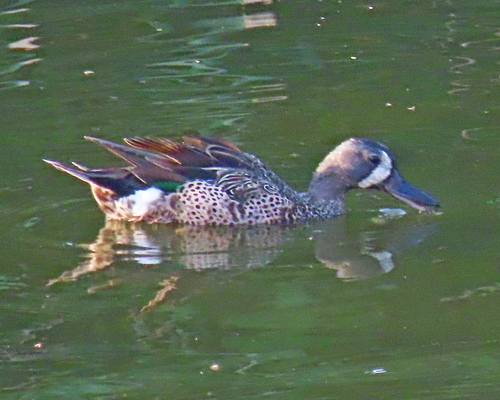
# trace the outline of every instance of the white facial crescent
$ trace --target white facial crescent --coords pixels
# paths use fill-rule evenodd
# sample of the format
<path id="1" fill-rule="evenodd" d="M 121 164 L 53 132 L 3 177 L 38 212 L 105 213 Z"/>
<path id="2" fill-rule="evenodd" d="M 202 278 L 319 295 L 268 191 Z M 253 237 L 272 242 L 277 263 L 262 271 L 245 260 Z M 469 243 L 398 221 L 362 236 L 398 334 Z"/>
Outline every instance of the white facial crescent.
<path id="1" fill-rule="evenodd" d="M 368 176 L 358 183 L 359 188 L 368 188 L 372 186 L 376 185 L 382 182 L 390 176 L 392 169 L 392 162 L 390 158 L 386 152 L 382 151 L 381 154 L 381 160 L 379 164 Z"/>

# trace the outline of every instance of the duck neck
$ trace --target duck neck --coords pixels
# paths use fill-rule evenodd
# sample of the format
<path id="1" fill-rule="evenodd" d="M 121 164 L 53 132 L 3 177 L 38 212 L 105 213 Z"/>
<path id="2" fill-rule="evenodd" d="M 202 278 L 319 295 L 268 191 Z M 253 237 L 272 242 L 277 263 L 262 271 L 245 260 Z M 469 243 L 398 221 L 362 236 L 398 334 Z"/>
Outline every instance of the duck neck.
<path id="1" fill-rule="evenodd" d="M 335 174 L 327 174 L 315 172 L 309 187 L 308 193 L 313 203 L 318 204 L 330 202 L 338 203 L 339 202 L 344 203 L 345 194 L 349 188 L 348 184 L 341 179 L 342 178 Z"/>

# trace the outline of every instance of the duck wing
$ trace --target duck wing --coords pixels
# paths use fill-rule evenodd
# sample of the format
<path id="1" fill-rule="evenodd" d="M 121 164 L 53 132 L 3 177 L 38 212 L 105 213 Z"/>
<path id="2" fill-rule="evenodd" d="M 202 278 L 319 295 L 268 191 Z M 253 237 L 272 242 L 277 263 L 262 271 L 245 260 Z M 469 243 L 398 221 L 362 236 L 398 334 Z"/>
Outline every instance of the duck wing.
<path id="1" fill-rule="evenodd" d="M 124 139 L 127 144 L 137 150 L 152 152 L 163 155 L 163 158 L 153 158 L 146 156 L 147 160 L 157 166 L 173 172 L 182 176 L 189 180 L 199 179 L 211 181 L 225 191 L 234 199 L 243 202 L 249 198 L 257 196 L 263 191 L 272 191 L 274 187 L 283 185 L 282 181 L 274 174 L 266 168 L 264 164 L 254 155 L 241 151 L 236 145 L 226 139 L 200 136 L 187 136 L 182 143 L 172 141 L 168 139 L 148 138 L 137 137 Z"/>
<path id="2" fill-rule="evenodd" d="M 172 192 L 187 181 L 196 180 L 204 180 L 220 187 L 236 200 L 242 202 L 263 192 L 272 192 L 277 188 L 286 186 L 275 174 L 268 170 L 258 158 L 251 154 L 242 151 L 233 143 L 225 139 L 200 136 L 187 136 L 182 143 L 163 138 L 137 137 L 126 138 L 124 144 L 117 143 L 104 139 L 87 136 L 84 138 L 103 147 L 128 163 L 127 167 L 116 167 L 91 169 L 75 163 L 71 166 L 52 160 L 44 160 L 54 167 L 92 185 L 99 186 L 111 190 L 121 197 L 132 194 L 137 190 L 142 190 L 151 187 L 156 187 L 166 192 Z"/>

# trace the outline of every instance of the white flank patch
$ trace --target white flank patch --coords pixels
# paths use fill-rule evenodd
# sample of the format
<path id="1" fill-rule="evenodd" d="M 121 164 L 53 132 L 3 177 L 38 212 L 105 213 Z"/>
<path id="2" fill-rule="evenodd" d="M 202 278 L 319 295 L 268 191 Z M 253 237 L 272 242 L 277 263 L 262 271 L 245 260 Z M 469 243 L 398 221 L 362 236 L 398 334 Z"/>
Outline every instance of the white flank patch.
<path id="1" fill-rule="evenodd" d="M 392 169 L 392 162 L 390 158 L 385 151 L 381 151 L 381 161 L 379 165 L 364 179 L 357 184 L 361 188 L 367 188 L 380 183 L 390 176 Z"/>
<path id="2" fill-rule="evenodd" d="M 159 200 L 164 196 L 164 192 L 156 188 L 152 187 L 150 188 L 136 191 L 133 195 L 128 196 L 128 200 L 132 203 L 132 214 L 137 217 L 143 216 L 148 213 L 152 205 Z"/>

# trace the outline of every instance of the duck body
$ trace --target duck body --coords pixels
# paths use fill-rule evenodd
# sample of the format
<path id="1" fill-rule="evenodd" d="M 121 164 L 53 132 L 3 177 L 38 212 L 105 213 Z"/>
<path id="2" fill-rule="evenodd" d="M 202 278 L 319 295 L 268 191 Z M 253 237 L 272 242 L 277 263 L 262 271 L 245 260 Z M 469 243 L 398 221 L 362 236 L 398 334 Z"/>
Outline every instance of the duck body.
<path id="1" fill-rule="evenodd" d="M 90 169 L 75 163 L 70 166 L 51 160 L 44 160 L 56 168 L 90 184 L 96 202 L 108 219 L 155 223 L 175 223 L 197 225 L 227 225 L 292 224 L 310 220 L 332 218 L 345 212 L 344 201 L 345 194 L 352 188 L 372 188 L 386 191 L 420 211 L 430 211 L 440 205 L 435 198 L 407 183 L 401 176 L 388 149 L 383 145 L 370 139 L 356 138 L 348 139 L 331 152 L 319 165 L 307 193 L 296 192 L 252 154 L 242 151 L 232 143 L 224 139 L 192 136 L 178 142 L 160 138 L 129 138 L 122 144 L 91 137 L 85 138 L 98 144 L 126 161 L 129 166 L 98 169 Z"/>

